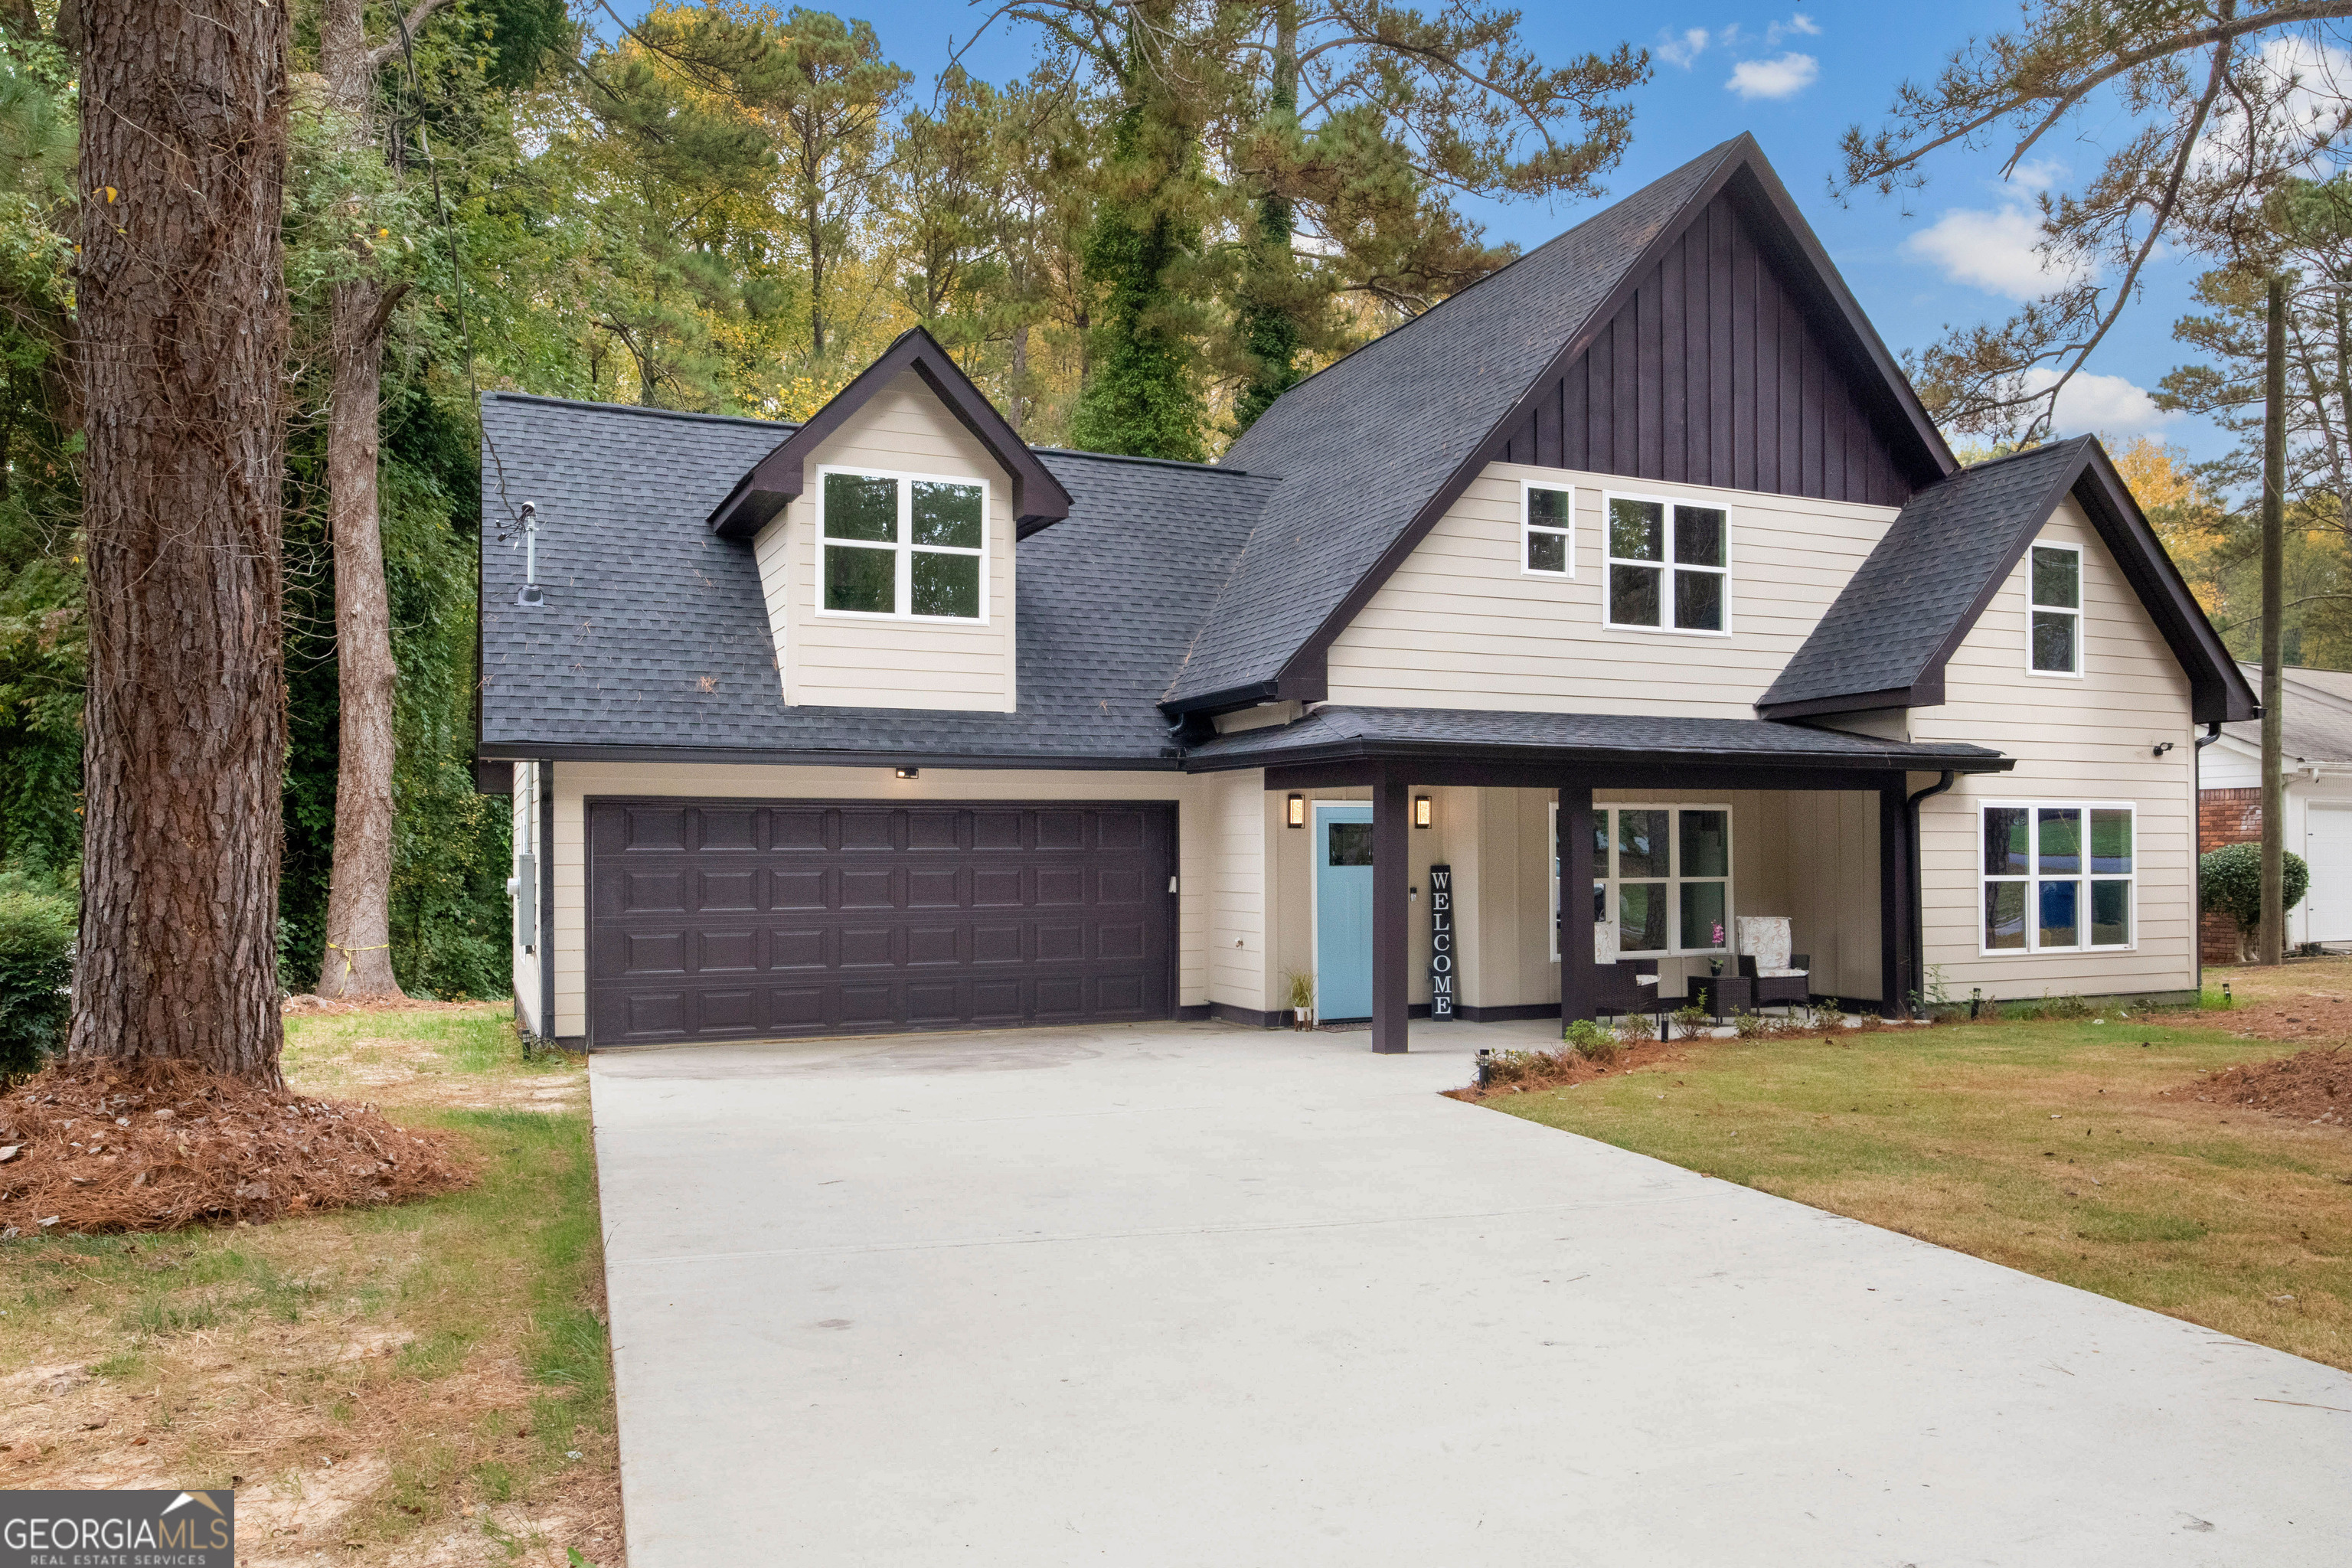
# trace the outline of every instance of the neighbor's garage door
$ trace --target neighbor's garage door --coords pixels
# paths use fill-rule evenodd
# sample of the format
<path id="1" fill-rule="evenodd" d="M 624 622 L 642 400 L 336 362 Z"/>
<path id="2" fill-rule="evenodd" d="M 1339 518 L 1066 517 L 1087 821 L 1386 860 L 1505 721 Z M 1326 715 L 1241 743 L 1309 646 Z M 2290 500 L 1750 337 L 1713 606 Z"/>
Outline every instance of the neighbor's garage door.
<path id="1" fill-rule="evenodd" d="M 1173 806 L 1007 804 L 908 806 L 619 799 L 589 803 L 592 1043 L 609 1044 L 1160 1018 L 1174 1013 Z"/>

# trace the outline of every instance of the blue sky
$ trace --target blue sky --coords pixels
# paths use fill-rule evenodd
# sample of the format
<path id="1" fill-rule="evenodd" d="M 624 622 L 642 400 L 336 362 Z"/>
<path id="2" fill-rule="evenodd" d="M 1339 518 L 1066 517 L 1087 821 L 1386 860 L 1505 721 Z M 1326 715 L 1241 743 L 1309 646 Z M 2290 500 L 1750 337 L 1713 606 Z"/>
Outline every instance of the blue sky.
<path id="1" fill-rule="evenodd" d="M 1612 194 L 1627 193 L 1739 131 L 1753 132 L 1888 344 L 1898 351 L 1931 342 L 1945 325 L 1999 321 L 2040 286 L 2031 244 L 2030 184 L 2000 181 L 1997 153 L 1940 153 L 1926 189 L 1889 198 L 1858 193 L 1843 207 L 1828 193 L 1841 132 L 1854 121 L 1874 125 L 1901 79 L 1931 77 L 1952 48 L 2017 19 L 2010 0 L 1960 0 L 1918 8 L 1844 3 L 1769 6 L 1672 0 L 1645 16 L 1646 31 L 1609 32 L 1602 9 L 1554 4 L 1529 7 L 1523 25 L 1528 40 L 1549 60 L 1612 46 L 1622 38 L 1652 49 L 1655 76 L 1632 96 L 1636 116 L 1630 155 L 1606 183 Z M 2201 418 L 2162 415 L 2144 395 L 2182 356 L 2169 331 L 2187 306 L 2195 264 L 2158 260 L 2138 300 L 2095 359 L 2082 395 L 2062 408 L 2062 425 L 2124 438 L 2145 432 L 2184 446 L 2197 458 L 2220 455 L 2227 441 Z M 872 21 L 893 58 L 928 81 L 992 8 L 954 0 L 895 0 L 887 8 L 866 9 L 852 1 L 839 9 Z M 1597 203 L 1468 203 L 1491 237 L 1537 245 L 1591 214 Z M 2090 174 L 2104 155 L 2101 138 L 2125 134 L 2124 123 L 2095 111 L 2043 144 L 2035 174 L 2064 183 Z M 1031 61 L 1029 37 L 1001 22 L 965 58 L 971 69 L 1000 81 L 1022 73 Z M 644 0 L 614 0 L 622 16 L 642 15 Z"/>

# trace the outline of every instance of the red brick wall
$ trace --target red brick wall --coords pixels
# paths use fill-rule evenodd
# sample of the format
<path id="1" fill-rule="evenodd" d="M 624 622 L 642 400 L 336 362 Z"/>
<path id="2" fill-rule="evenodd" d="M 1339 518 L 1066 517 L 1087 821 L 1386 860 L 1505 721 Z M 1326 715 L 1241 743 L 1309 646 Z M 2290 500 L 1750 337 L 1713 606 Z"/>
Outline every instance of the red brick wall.
<path id="1" fill-rule="evenodd" d="M 2262 791 L 2258 788 L 2207 789 L 2200 792 L 2199 827 L 2199 854 L 2226 846 L 2259 840 L 2262 829 Z M 2226 916 L 2209 913 L 2200 921 L 2200 947 L 2206 963 L 2234 963 L 2238 958 L 2236 924 Z"/>

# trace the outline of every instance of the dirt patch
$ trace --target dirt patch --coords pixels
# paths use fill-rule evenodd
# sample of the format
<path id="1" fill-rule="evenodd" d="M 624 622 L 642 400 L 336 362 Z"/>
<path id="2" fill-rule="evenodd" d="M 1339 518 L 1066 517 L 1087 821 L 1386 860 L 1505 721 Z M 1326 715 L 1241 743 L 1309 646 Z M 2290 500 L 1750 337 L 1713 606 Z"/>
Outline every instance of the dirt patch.
<path id="1" fill-rule="evenodd" d="M 308 1099 L 169 1062 L 65 1064 L 48 1068 L 0 1097 L 0 1236 L 172 1229 L 202 1223 L 263 1222 L 293 1214 L 403 1201 L 466 1186 L 472 1175 L 444 1136 L 400 1129 L 366 1105 Z"/>
<path id="2" fill-rule="evenodd" d="M 1619 1075 L 1685 1060 L 1692 1048 L 1730 1042 L 1681 1039 L 1671 1042 L 1640 1041 L 1619 1047 L 1612 1060 L 1605 1063 L 1567 1050 L 1502 1053 L 1488 1085 L 1483 1089 L 1475 1083 L 1443 1092 L 1451 1098 L 1473 1103 L 1495 1097 L 1568 1087 L 1603 1076 Z"/>
<path id="3" fill-rule="evenodd" d="M 2317 1125 L 2342 1128 L 2352 1126 L 2352 1050 L 2337 1047 L 2310 1049 L 2268 1062 L 2224 1068 L 2197 1079 L 2184 1090 L 2172 1091 L 2170 1099 L 2189 1095 L 2201 1101 L 2246 1107 Z"/>

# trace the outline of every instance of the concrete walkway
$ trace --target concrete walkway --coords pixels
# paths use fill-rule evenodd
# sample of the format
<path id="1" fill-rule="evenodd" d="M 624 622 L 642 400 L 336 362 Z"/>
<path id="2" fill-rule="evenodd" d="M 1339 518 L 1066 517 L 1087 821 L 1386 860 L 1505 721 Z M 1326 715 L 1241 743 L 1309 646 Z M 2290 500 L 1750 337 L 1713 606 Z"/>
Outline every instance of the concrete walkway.
<path id="1" fill-rule="evenodd" d="M 1417 1026 L 1412 1056 L 1373 1058 L 1362 1035 L 1260 1035 L 1207 1024 L 598 1055 L 593 1068 L 631 1568 L 738 1568 L 744 1563 L 1244 1565 L 1497 1564 L 2332 1564 L 2352 1560 L 2352 1377 L 2305 1361 L 1437 1095 L 1467 1077 L 1466 1051 L 1508 1028 Z"/>

